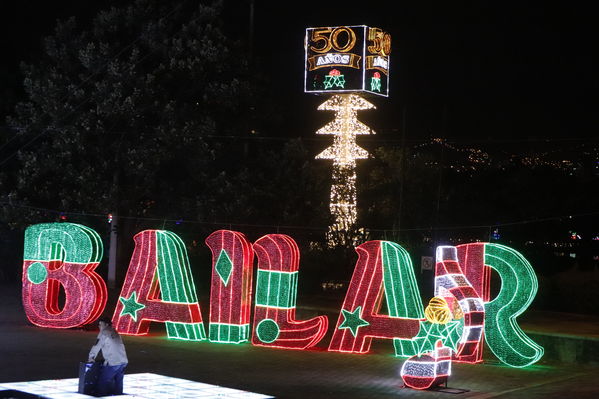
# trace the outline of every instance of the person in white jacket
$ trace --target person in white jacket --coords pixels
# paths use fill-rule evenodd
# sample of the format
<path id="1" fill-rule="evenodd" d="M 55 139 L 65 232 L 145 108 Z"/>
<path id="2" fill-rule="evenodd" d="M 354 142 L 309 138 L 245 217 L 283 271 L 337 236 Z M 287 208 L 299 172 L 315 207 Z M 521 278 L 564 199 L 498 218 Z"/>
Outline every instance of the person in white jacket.
<path id="1" fill-rule="evenodd" d="M 101 350 L 104 360 L 104 366 L 101 370 L 98 382 L 98 393 L 102 396 L 110 394 L 121 395 L 123 392 L 123 383 L 124 371 L 128 363 L 125 347 L 121 337 L 112 325 L 112 321 L 108 318 L 101 318 L 98 323 L 100 330 L 96 343 L 90 350 L 88 358 L 88 362 L 93 362 Z"/>

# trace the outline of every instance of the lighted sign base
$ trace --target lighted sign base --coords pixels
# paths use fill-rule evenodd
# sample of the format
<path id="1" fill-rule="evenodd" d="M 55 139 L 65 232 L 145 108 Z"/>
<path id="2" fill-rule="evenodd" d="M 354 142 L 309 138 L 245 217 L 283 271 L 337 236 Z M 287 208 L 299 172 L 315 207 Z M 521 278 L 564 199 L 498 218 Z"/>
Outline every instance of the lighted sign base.
<path id="1" fill-rule="evenodd" d="M 182 398 L 200 398 L 204 397 L 260 399 L 273 397 L 271 396 L 197 382 L 150 373 L 140 373 L 138 374 L 125 374 L 124 381 L 124 395 L 109 396 L 105 398 L 151 399 Z M 39 381 L 4 383 L 0 384 L 0 391 L 7 390 L 16 390 L 53 399 L 61 399 L 92 398 L 92 396 L 77 393 L 78 387 L 78 379 L 72 378 L 70 379 L 44 380 Z"/>

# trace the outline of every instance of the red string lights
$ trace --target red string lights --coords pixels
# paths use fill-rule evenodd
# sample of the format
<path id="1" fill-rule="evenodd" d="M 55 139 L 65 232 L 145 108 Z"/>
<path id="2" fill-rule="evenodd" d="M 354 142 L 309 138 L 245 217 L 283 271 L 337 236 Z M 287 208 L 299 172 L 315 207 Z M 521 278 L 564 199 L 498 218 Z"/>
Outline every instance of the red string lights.
<path id="1" fill-rule="evenodd" d="M 422 307 L 411 261 L 406 251 L 400 245 L 387 241 L 368 241 L 355 248 L 359 256 L 328 351 L 335 351 L 357 353 L 365 353 L 369 351 L 372 338 L 391 339 L 399 337 L 404 338 L 412 338 L 419 332 L 419 321 L 424 318 Z M 386 300 L 388 315 L 380 314 L 383 294 Z"/>
<path id="2" fill-rule="evenodd" d="M 406 386 L 417 389 L 427 389 L 446 381 L 451 371 L 451 361 L 477 363 L 483 360 L 483 336 L 499 360 L 513 367 L 524 367 L 539 361 L 544 349 L 527 337 L 517 324 L 516 317 L 526 310 L 536 293 L 538 283 L 532 267 L 520 253 L 501 244 L 481 243 L 437 247 L 435 279 L 435 295 L 424 310 L 409 255 L 399 244 L 388 241 L 368 241 L 355 248 L 359 257 L 327 350 L 352 353 L 368 353 L 373 338 L 393 340 L 396 356 L 407 358 L 400 372 Z M 251 340 L 253 345 L 299 350 L 311 348 L 319 343 L 327 332 L 328 320 L 326 316 L 318 316 L 308 320 L 296 320 L 296 309 L 300 254 L 296 242 L 285 234 L 271 234 L 261 237 L 252 245 L 242 233 L 219 229 L 204 240 L 212 254 L 211 300 L 208 338 L 213 342 L 237 344 Z M 44 327 L 67 328 L 91 323 L 103 312 L 107 296 L 105 283 L 95 271 L 101 259 L 102 247 L 99 235 L 85 226 L 65 222 L 32 225 L 26 230 L 23 269 L 23 303 L 27 317 L 33 324 Z M 175 233 L 161 230 L 145 230 L 134 236 L 135 247 L 112 321 L 119 332 L 132 335 L 147 335 L 151 321 L 165 323 L 168 338 L 196 341 L 206 340 L 200 308 L 184 243 Z M 501 277 L 501 286 L 496 298 L 490 298 L 491 268 Z M 257 260 L 255 297 L 252 291 L 254 254 Z M 250 331 L 252 302 L 254 306 L 253 326 Z M 64 289 L 64 305 L 61 300 L 61 288 Z"/>
<path id="3" fill-rule="evenodd" d="M 101 315 L 106 304 L 107 296 L 106 284 L 94 270 L 98 266 L 102 256 L 102 246 L 100 238 L 96 232 L 84 226 L 71 223 L 48 223 L 29 226 L 25 232 L 22 286 L 22 297 L 25 313 L 30 322 L 40 327 L 59 328 L 71 328 L 91 323 Z M 64 304 L 60 306 L 59 301 L 61 287 L 64 291 Z"/>
<path id="4" fill-rule="evenodd" d="M 225 230 L 220 230 L 211 234 L 205 241 L 212 253 L 212 271 L 210 301 L 209 338 L 211 342 L 230 343 L 248 342 L 250 333 L 250 317 L 252 301 L 252 271 L 254 254 L 251 245 L 242 233 Z"/>
<path id="5" fill-rule="evenodd" d="M 148 333 L 150 321 L 166 323 L 168 338 L 197 341 L 206 339 L 199 305 L 184 244 L 178 236 L 168 231 L 158 230 L 146 230 L 139 233 L 134 237 L 135 247 L 113 318 L 113 323 L 118 332 L 129 335 L 144 335 Z"/>
<path id="6" fill-rule="evenodd" d="M 299 262 L 299 250 L 296 243 L 291 237 L 281 234 L 269 234 L 257 240 L 253 246 L 258 262 L 254 319 L 254 333 L 252 339 L 252 345 L 292 349 L 305 349 L 316 345 L 325 335 L 328 325 L 328 317 L 320 316 L 304 321 L 296 321 L 295 317 Z"/>
<path id="7" fill-rule="evenodd" d="M 462 335 L 459 346 L 456 351 L 456 356 L 462 356 L 466 359 L 473 359 L 475 362 L 479 353 L 482 349 L 481 346 L 484 329 L 485 315 L 485 311 L 484 302 L 464 274 L 458 261 L 458 257 L 456 248 L 452 246 L 441 246 L 437 248 L 437 258 L 435 278 L 435 295 L 443 297 L 447 302 L 453 304 L 456 300 L 464 319 L 464 323 Z"/>

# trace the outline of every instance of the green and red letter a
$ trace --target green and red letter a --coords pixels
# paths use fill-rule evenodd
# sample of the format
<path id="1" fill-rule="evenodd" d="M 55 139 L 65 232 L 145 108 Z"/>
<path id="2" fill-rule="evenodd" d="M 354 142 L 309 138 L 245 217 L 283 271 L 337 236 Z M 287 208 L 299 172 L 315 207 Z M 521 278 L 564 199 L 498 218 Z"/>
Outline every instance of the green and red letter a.
<path id="1" fill-rule="evenodd" d="M 178 236 L 171 232 L 160 230 L 145 230 L 134 236 L 135 248 L 113 318 L 113 324 L 120 333 L 132 335 L 143 335 L 148 333 L 150 321 L 166 323 L 168 338 L 198 341 L 206 339 L 199 305 L 184 244 Z"/>

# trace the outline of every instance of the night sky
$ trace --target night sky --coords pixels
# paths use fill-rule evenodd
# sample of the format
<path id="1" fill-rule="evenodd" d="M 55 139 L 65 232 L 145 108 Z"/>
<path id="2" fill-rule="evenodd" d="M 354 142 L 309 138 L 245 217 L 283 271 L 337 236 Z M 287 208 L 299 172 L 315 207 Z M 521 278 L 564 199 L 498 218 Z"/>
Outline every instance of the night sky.
<path id="1" fill-rule="evenodd" d="M 256 58 L 261 61 L 284 103 L 298 109 L 296 129 L 292 134 L 312 135 L 319 122 L 305 121 L 318 112 L 314 109 L 323 99 L 303 93 L 303 40 L 305 27 L 362 24 L 379 27 L 391 34 L 393 39 L 390 97 L 373 99 L 378 109 L 364 119 L 385 138 L 395 137 L 402 125 L 401 112 L 405 107 L 407 116 L 406 127 L 408 138 L 415 139 L 437 136 L 465 141 L 540 138 L 597 139 L 596 131 L 598 124 L 597 29 L 593 11 L 576 2 L 527 2 L 481 1 L 425 2 L 421 1 L 353 2 L 255 1 L 255 26 L 254 45 Z M 5 104 L 18 94 L 18 65 L 20 61 L 32 61 L 41 51 L 40 38 L 50 33 L 57 19 L 76 15 L 84 25 L 96 11 L 121 1 L 42 1 L 23 0 L 16 2 L 1 2 L 2 55 L 1 84 Z M 247 37 L 249 16 L 249 0 L 225 1 L 227 24 L 233 32 Z"/>

